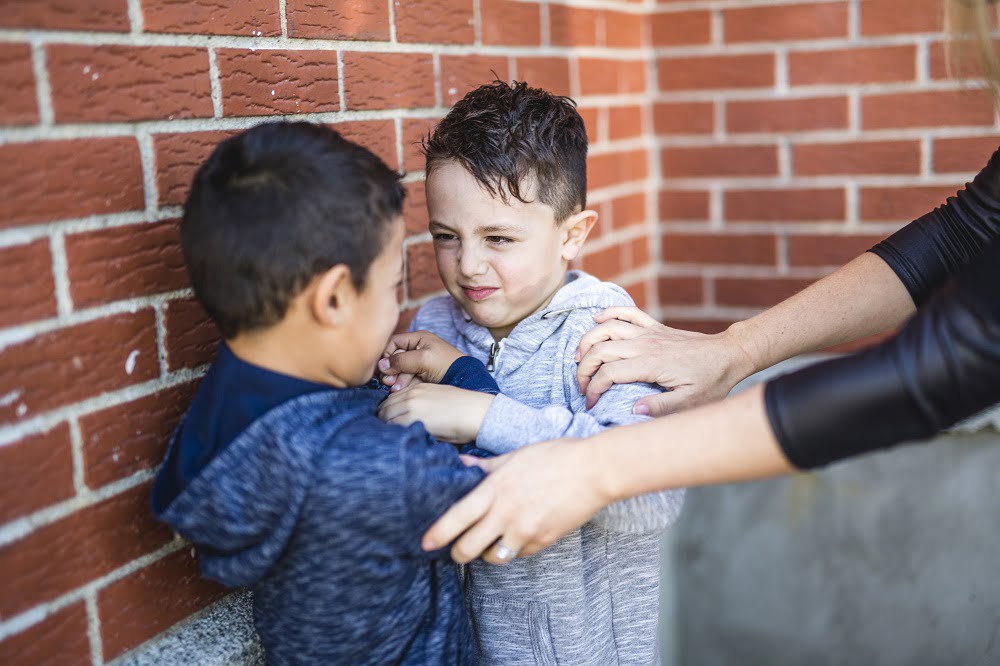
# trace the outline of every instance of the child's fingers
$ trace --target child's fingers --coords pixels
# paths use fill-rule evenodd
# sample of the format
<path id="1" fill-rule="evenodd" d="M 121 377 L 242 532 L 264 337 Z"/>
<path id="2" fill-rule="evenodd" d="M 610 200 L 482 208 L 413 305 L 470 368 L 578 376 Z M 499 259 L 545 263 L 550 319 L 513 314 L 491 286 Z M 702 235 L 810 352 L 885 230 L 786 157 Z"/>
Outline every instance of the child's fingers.
<path id="1" fill-rule="evenodd" d="M 399 374 L 419 375 L 429 369 L 428 366 L 427 352 L 422 349 L 410 351 L 398 351 L 388 358 L 382 359 L 378 362 L 379 370 L 386 374 Z"/>
<path id="2" fill-rule="evenodd" d="M 392 387 L 392 391 L 400 391 L 410 386 L 415 378 L 413 374 L 406 373 L 402 373 L 396 376 L 395 382 Z"/>
<path id="3" fill-rule="evenodd" d="M 504 456 L 489 458 L 483 458 L 476 456 L 465 454 L 459 456 L 463 463 L 468 467 L 478 467 L 489 473 L 497 469 L 504 464 Z"/>

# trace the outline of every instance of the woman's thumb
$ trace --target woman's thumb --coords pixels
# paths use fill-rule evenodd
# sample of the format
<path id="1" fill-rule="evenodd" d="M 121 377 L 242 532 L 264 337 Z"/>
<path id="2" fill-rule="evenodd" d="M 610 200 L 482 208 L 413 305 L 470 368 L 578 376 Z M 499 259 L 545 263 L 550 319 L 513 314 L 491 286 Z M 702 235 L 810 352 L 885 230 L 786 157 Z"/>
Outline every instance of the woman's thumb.
<path id="1" fill-rule="evenodd" d="M 646 416 L 657 417 L 668 415 L 678 410 L 681 405 L 682 399 L 671 391 L 667 391 L 662 393 L 645 397 L 637 401 L 633 407 L 633 413 Z"/>

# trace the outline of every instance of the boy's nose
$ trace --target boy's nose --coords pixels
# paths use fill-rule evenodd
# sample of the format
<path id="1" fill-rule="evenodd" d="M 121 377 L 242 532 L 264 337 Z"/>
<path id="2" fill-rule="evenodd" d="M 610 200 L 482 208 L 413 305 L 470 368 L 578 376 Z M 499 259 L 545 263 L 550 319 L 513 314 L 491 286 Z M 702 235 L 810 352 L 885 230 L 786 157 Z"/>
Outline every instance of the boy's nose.
<path id="1" fill-rule="evenodd" d="M 465 277 L 471 277 L 485 273 L 486 269 L 486 263 L 477 252 L 463 251 L 459 258 L 459 271 Z"/>

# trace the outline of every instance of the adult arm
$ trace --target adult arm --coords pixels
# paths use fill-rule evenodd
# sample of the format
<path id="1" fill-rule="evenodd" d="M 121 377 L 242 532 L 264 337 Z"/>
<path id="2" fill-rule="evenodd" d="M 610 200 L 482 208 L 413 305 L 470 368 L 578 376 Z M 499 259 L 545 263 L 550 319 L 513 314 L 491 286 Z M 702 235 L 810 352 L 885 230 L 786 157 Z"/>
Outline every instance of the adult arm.
<path id="1" fill-rule="evenodd" d="M 449 511 L 425 536 L 424 546 L 445 543 L 465 532 L 452 551 L 458 562 L 477 556 L 502 534 L 505 544 L 529 555 L 581 524 L 607 503 L 625 497 L 670 488 L 744 481 L 788 473 L 930 436 L 1000 400 L 1000 240 L 994 240 L 893 337 L 872 349 L 792 373 L 726 400 L 642 424 L 607 430 L 586 441 L 561 440 L 527 448 L 486 464 L 492 471 L 483 484 Z M 485 558 L 497 562 L 491 550 Z"/>
<path id="2" fill-rule="evenodd" d="M 671 329 L 633 311 L 603 313 L 597 320 L 603 324 L 583 338 L 578 379 L 590 402 L 595 402 L 607 387 L 617 382 L 650 381 L 673 390 L 669 393 L 640 401 L 654 414 L 662 414 L 722 397 L 745 376 L 792 357 L 897 327 L 953 275 L 982 253 L 990 242 L 1000 236 L 1000 150 L 974 180 L 942 206 L 922 216 L 837 271 L 763 313 L 712 336 Z"/>

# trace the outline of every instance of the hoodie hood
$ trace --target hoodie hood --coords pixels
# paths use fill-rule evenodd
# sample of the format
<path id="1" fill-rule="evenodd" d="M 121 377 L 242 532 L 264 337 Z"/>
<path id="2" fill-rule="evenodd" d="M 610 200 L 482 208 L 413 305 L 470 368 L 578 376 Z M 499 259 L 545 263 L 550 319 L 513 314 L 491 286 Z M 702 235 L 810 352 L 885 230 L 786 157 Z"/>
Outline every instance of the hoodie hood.
<path id="1" fill-rule="evenodd" d="M 630 296 L 620 287 L 612 283 L 603 282 L 597 278 L 581 271 L 575 270 L 567 272 L 564 284 L 556 293 L 548 305 L 519 322 L 507 337 L 498 343 L 508 362 L 521 358 L 526 360 L 541 347 L 545 340 L 556 333 L 572 312 L 591 310 L 593 315 L 609 307 L 620 306 L 623 301 L 631 302 Z M 452 305 L 453 324 L 459 335 L 465 339 L 471 347 L 482 350 L 486 355 L 495 341 L 488 329 L 474 322 L 454 299 L 448 299 Z"/>
<path id="2" fill-rule="evenodd" d="M 175 499 L 155 515 L 198 547 L 203 574 L 228 586 L 249 585 L 261 579 L 281 556 L 293 533 L 300 511 L 313 480 L 314 460 L 324 443 L 349 421 L 363 415 L 373 415 L 384 393 L 367 389 L 343 389 L 306 395 L 289 401 L 271 410 L 251 425 L 193 479 Z M 171 441 L 171 454 L 183 427 L 181 422 Z M 300 436 L 301 431 L 310 433 L 309 437 Z"/>

